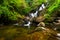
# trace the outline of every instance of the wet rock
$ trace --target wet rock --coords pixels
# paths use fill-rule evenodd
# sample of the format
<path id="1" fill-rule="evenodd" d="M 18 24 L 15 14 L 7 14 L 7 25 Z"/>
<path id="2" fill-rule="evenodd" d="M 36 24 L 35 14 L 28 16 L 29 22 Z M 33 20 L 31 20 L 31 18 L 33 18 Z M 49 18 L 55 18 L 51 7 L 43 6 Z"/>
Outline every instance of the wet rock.
<path id="1" fill-rule="evenodd" d="M 44 16 L 40 16 L 36 18 L 36 22 L 41 22 L 45 20 Z"/>
<path id="2" fill-rule="evenodd" d="M 42 30 L 33 32 L 29 35 L 28 40 L 30 38 L 32 40 L 58 40 L 56 37 L 56 31 L 50 30 L 52 29 L 44 28 Z"/>
<path id="3" fill-rule="evenodd" d="M 41 22 L 36 26 L 45 27 L 45 23 L 43 22 Z"/>

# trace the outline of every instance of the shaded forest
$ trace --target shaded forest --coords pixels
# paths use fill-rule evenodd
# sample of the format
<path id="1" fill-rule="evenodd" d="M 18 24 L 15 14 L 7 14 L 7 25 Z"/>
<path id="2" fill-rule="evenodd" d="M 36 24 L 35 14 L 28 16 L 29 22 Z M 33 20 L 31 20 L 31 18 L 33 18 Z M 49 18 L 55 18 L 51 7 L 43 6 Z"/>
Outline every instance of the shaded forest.
<path id="1" fill-rule="evenodd" d="M 0 40 L 60 40 L 60 0 L 0 0 Z"/>

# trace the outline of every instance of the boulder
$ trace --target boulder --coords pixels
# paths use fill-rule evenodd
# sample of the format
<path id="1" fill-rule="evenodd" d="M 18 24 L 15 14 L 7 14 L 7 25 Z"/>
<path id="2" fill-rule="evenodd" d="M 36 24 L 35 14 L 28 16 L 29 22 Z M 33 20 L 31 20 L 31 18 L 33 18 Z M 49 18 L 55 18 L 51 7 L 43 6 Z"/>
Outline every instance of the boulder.
<path id="1" fill-rule="evenodd" d="M 45 20 L 44 16 L 40 16 L 36 18 L 36 22 L 41 22 Z"/>

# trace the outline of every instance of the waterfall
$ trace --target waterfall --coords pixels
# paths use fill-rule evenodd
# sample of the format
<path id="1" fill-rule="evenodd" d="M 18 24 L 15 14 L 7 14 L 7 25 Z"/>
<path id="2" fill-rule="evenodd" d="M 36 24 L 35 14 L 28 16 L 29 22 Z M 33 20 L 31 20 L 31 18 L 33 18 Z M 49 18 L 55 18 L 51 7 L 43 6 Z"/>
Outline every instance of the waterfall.
<path id="1" fill-rule="evenodd" d="M 34 12 L 36 13 L 30 13 L 31 18 L 37 17 L 38 11 Z"/>
<path id="2" fill-rule="evenodd" d="M 37 10 L 34 14 L 35 17 L 37 17 L 38 12 Z"/>
<path id="3" fill-rule="evenodd" d="M 38 10 L 37 9 L 35 13 L 30 13 L 31 18 L 37 17 L 38 12 L 44 9 L 45 9 L 45 5 L 43 3 Z"/>
<path id="4" fill-rule="evenodd" d="M 29 29 L 30 27 L 31 22 L 29 20 L 27 24 L 24 24 L 24 26 L 28 26 Z"/>
<path id="5" fill-rule="evenodd" d="M 42 10 L 45 9 L 45 5 L 43 4 L 42 4 L 39 9 L 40 12 Z"/>
<path id="6" fill-rule="evenodd" d="M 33 13 L 33 12 L 29 14 L 30 19 L 34 19 L 33 18 L 38 16 L 38 12 L 44 9 L 45 9 L 45 5 L 43 3 L 38 10 L 37 9 L 35 13 Z M 28 26 L 29 29 L 30 27 L 31 22 L 29 20 L 27 24 L 24 24 L 24 26 Z M 44 28 L 43 28 L 41 29 L 46 29 Z M 26 19 L 26 21 L 27 21 L 27 20 Z"/>
<path id="7" fill-rule="evenodd" d="M 31 18 L 37 17 L 37 15 L 38 11 L 34 12 L 36 13 L 30 13 Z M 30 27 L 31 22 L 29 20 L 27 24 L 24 24 L 24 26 L 28 26 L 29 29 Z"/>
<path id="8" fill-rule="evenodd" d="M 30 15 L 33 19 L 34 17 L 34 13 L 30 13 Z"/>
<path id="9" fill-rule="evenodd" d="M 42 9 L 42 7 L 40 7 L 39 10 L 40 12 Z"/>
<path id="10" fill-rule="evenodd" d="M 45 5 L 43 4 L 42 3 L 42 8 L 45 9 Z"/>

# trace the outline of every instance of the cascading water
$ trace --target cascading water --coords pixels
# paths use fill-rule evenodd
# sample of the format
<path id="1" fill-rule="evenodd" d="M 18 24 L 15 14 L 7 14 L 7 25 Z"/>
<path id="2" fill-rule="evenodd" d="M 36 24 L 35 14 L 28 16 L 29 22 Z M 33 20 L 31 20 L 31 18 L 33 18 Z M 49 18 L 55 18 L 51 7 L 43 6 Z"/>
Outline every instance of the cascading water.
<path id="1" fill-rule="evenodd" d="M 37 17 L 38 12 L 37 10 L 34 14 L 34 17 Z"/>
<path id="2" fill-rule="evenodd" d="M 43 4 L 39 7 L 38 11 L 37 9 L 35 13 L 30 13 L 30 19 L 34 19 L 33 18 L 38 16 L 38 12 L 44 9 L 45 9 L 45 5 Z M 29 29 L 30 27 L 31 22 L 29 20 L 27 24 L 24 24 L 24 26 L 28 26 Z M 18 25 L 18 23 L 14 24 L 12 25 Z"/>
<path id="3" fill-rule="evenodd" d="M 27 24 L 24 24 L 24 26 L 28 26 L 29 29 L 30 27 L 31 22 L 29 20 Z"/>
<path id="4" fill-rule="evenodd" d="M 39 7 L 38 11 L 37 9 L 35 13 L 30 13 L 29 16 L 30 14 L 30 19 L 32 19 L 38 16 L 38 12 L 44 9 L 45 9 L 45 5 L 43 4 Z M 24 26 L 28 26 L 29 29 L 30 27 L 31 22 L 29 20 L 27 24 L 24 24 Z"/>
<path id="5" fill-rule="evenodd" d="M 40 12 L 41 10 L 45 9 L 45 5 L 43 3 L 39 9 Z"/>

